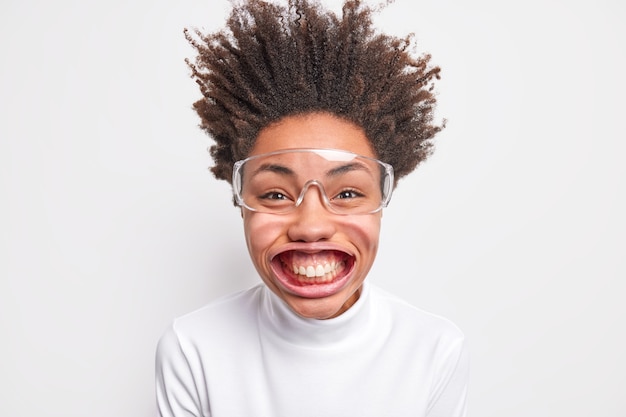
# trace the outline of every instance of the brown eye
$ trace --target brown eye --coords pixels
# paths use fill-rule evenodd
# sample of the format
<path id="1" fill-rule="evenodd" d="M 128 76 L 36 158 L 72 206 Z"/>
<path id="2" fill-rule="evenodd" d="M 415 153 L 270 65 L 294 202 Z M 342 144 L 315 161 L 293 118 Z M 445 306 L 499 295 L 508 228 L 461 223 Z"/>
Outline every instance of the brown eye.
<path id="1" fill-rule="evenodd" d="M 344 190 L 335 197 L 337 199 L 351 199 L 361 197 L 364 195 L 354 190 Z"/>
<path id="2" fill-rule="evenodd" d="M 269 192 L 265 194 L 260 196 L 260 199 L 269 200 L 286 200 L 287 198 L 288 197 L 284 194 L 279 192 Z"/>

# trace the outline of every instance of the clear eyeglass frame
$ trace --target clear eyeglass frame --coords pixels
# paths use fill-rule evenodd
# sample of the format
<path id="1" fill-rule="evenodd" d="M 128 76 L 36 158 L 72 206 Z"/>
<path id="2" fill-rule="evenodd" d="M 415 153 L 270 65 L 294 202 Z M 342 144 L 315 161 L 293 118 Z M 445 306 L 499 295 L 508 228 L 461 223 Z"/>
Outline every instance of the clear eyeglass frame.
<path id="1" fill-rule="evenodd" d="M 308 190 L 314 186 L 318 188 L 325 207 L 332 213 L 344 215 L 374 214 L 389 205 L 394 185 L 394 172 L 392 166 L 377 159 L 342 150 L 323 148 L 297 148 L 281 150 L 265 154 L 255 155 L 236 162 L 233 167 L 232 182 L 235 203 L 239 206 L 255 212 L 278 214 L 287 214 L 300 206 Z M 298 174 L 298 166 L 307 166 L 307 161 L 309 166 L 320 168 L 327 167 L 325 173 L 317 178 L 306 178 L 306 182 Z M 245 171 L 251 171 L 253 179 L 259 177 L 269 184 L 257 188 L 251 186 L 253 182 L 245 177 Z M 245 181 L 248 181 L 248 189 L 253 187 L 255 191 L 246 190 Z M 293 182 L 304 183 L 296 187 Z M 296 158 L 288 163 L 290 156 Z"/>

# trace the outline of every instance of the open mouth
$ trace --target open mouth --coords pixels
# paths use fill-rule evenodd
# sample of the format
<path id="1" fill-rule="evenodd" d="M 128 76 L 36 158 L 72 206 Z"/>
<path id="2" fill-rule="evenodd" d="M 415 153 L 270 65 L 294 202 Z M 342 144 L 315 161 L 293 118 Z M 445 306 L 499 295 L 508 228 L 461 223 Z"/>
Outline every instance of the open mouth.
<path id="1" fill-rule="evenodd" d="M 308 286 L 329 284 L 340 280 L 344 277 L 351 271 L 354 264 L 354 257 L 344 252 L 333 250 L 318 251 L 320 252 L 310 253 L 295 251 L 287 251 L 282 253 L 273 260 L 274 269 L 276 272 L 280 271 L 283 279 L 287 280 L 289 284 L 299 286 Z"/>

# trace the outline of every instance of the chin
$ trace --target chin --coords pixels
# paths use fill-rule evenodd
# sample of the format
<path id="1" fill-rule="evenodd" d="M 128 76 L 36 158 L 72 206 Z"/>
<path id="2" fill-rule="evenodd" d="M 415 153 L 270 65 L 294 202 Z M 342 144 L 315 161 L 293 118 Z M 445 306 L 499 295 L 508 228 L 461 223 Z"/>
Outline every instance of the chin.
<path id="1" fill-rule="evenodd" d="M 292 294 L 278 293 L 279 297 L 287 303 L 291 310 L 301 317 L 306 318 L 322 320 L 337 317 L 350 308 L 358 299 L 360 295 L 360 285 L 357 289 L 351 292 L 339 293 L 329 296 L 321 298 L 303 298 Z"/>

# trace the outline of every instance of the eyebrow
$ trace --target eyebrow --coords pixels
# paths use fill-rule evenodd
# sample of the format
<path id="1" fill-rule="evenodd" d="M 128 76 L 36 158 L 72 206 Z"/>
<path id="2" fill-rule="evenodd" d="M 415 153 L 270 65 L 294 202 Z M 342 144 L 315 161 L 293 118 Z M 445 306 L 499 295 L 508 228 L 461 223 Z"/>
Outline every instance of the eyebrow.
<path id="1" fill-rule="evenodd" d="M 253 177 L 263 172 L 273 172 L 273 173 L 289 177 L 295 177 L 296 173 L 294 170 L 286 166 L 274 163 L 266 163 L 255 169 L 252 175 Z M 363 171 L 370 172 L 366 165 L 356 162 L 346 164 L 327 170 L 325 176 L 328 178 L 337 177 L 351 171 Z"/>
<path id="2" fill-rule="evenodd" d="M 290 168 L 283 165 L 276 164 L 272 163 L 266 163 L 257 168 L 253 173 L 253 177 L 262 172 L 271 172 L 287 176 L 295 176 L 295 171 Z M 348 163 L 331 169 L 326 172 L 325 177 L 335 177 L 346 173 L 347 172 L 358 170 L 369 171 L 367 167 L 360 163 Z"/>
<path id="3" fill-rule="evenodd" d="M 347 172 L 358 170 L 369 171 L 367 167 L 360 163 L 349 163 L 334 168 L 326 172 L 326 176 L 329 177 L 341 175 Z"/>
<path id="4" fill-rule="evenodd" d="M 256 176 L 258 174 L 262 172 L 266 172 L 267 171 L 290 176 L 295 176 L 295 172 L 291 169 L 285 166 L 271 163 L 266 163 L 257 168 L 252 174 L 252 176 Z"/>

